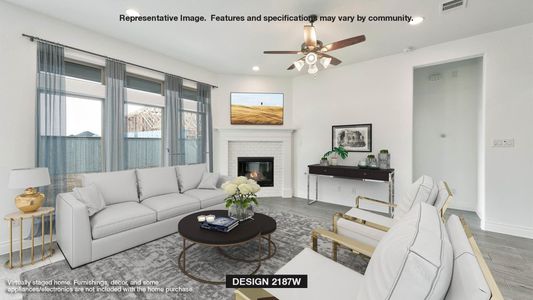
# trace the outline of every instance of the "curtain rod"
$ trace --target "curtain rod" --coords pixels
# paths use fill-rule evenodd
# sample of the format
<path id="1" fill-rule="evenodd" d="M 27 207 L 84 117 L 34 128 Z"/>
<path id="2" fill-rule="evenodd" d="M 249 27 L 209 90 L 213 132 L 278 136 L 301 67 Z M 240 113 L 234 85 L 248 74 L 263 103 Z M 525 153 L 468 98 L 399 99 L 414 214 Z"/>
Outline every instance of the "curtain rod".
<path id="1" fill-rule="evenodd" d="M 71 46 L 51 41 L 34 36 L 25 34 L 22 34 L 22 36 L 27 38 L 32 42 L 36 40 L 60 46 L 74 50 L 86 53 L 100 57 L 117 61 L 133 66 L 146 69 L 152 71 L 160 73 L 167 74 L 166 72 L 137 64 L 117 59 L 93 52 L 85 50 Z M 180 76 L 177 76 L 183 79 L 193 81 L 198 83 L 207 84 L 213 88 L 217 88 L 219 87 L 212 84 L 206 83 Z"/>

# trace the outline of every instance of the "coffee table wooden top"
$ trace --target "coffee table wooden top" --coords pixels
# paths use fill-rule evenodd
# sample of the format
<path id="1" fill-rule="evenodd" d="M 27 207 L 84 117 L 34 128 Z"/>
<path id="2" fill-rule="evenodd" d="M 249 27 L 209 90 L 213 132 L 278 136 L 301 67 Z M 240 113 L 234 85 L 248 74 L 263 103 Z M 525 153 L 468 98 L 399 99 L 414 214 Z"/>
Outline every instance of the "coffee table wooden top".
<path id="1" fill-rule="evenodd" d="M 276 221 L 270 217 L 263 214 L 256 213 L 253 218 L 240 222 L 240 224 L 228 233 L 207 230 L 200 227 L 201 223 L 197 219 L 197 215 L 207 215 L 211 214 L 217 216 L 227 216 L 228 214 L 227 210 L 211 210 L 193 213 L 180 220 L 178 224 L 178 231 L 181 236 L 193 242 L 209 245 L 219 246 L 239 244 L 246 242 L 260 235 L 269 234 L 276 229 Z"/>

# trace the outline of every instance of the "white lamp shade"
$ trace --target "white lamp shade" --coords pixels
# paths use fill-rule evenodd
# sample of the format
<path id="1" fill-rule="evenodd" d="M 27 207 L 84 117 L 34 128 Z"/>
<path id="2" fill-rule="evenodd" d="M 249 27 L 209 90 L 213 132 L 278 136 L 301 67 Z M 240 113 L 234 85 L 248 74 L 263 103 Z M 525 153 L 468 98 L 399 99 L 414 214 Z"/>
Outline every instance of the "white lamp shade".
<path id="1" fill-rule="evenodd" d="M 317 68 L 316 64 L 313 64 L 309 66 L 308 73 L 310 74 L 314 74 L 318 72 L 318 66 Z"/>
<path id="2" fill-rule="evenodd" d="M 48 168 L 24 168 L 22 169 L 11 169 L 9 176 L 9 182 L 8 187 L 11 189 L 25 189 L 31 187 L 35 187 L 46 186 L 50 184 L 50 178 Z"/>
<path id="3" fill-rule="evenodd" d="M 328 57 L 322 57 L 321 59 L 320 57 L 320 62 L 324 68 L 326 68 L 330 65 L 332 58 Z"/>
<path id="4" fill-rule="evenodd" d="M 293 63 L 297 70 L 300 71 L 301 71 L 301 70 L 305 64 L 304 61 L 300 60 L 296 61 Z"/>

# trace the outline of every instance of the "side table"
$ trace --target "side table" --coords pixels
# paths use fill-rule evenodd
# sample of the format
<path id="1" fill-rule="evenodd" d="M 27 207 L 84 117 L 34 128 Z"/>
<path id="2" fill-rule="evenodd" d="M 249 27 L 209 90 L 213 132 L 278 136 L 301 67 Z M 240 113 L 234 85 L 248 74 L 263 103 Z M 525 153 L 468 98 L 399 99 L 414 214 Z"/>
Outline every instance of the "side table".
<path id="1" fill-rule="evenodd" d="M 9 269 L 13 269 L 13 221 L 20 220 L 20 238 L 19 261 L 19 267 L 24 266 L 23 257 L 23 220 L 31 218 L 31 264 L 34 264 L 34 226 L 35 218 L 41 218 L 41 256 L 41 260 L 52 256 L 54 252 L 52 248 L 53 230 L 53 216 L 55 209 L 52 207 L 40 207 L 37 211 L 29 213 L 24 213 L 20 211 L 14 212 L 4 216 L 4 220 L 8 221 L 9 225 L 9 259 L 6 263 L 6 265 Z M 50 217 L 50 240 L 48 254 L 45 255 L 44 222 L 45 217 L 48 213 Z"/>

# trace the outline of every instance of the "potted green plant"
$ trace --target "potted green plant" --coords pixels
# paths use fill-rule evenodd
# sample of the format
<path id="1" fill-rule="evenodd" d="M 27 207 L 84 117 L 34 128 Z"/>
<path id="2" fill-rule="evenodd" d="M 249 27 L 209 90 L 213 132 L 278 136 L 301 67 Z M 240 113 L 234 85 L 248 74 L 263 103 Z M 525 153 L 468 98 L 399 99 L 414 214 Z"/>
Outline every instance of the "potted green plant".
<path id="1" fill-rule="evenodd" d="M 371 154 L 367 156 L 367 164 L 368 168 L 375 169 L 379 168 L 378 167 L 378 163 L 376 158 L 375 155 Z"/>
<path id="2" fill-rule="evenodd" d="M 340 147 L 335 147 L 331 150 L 325 153 L 322 158 L 321 160 L 321 164 L 322 164 L 322 160 L 326 160 L 327 162 L 327 157 L 332 154 L 334 154 L 335 155 L 331 157 L 331 165 L 337 165 L 339 155 L 342 158 L 340 159 L 345 159 L 348 157 L 348 153 L 344 147 L 342 146 L 338 146 Z"/>
<path id="3" fill-rule="evenodd" d="M 228 209 L 228 216 L 241 221 L 252 217 L 254 213 L 252 203 L 258 205 L 256 193 L 260 191 L 260 187 L 255 180 L 242 176 L 240 176 L 233 180 L 225 182 L 222 186 L 222 189 L 226 192 L 227 196 L 225 199 L 225 205 Z"/>

